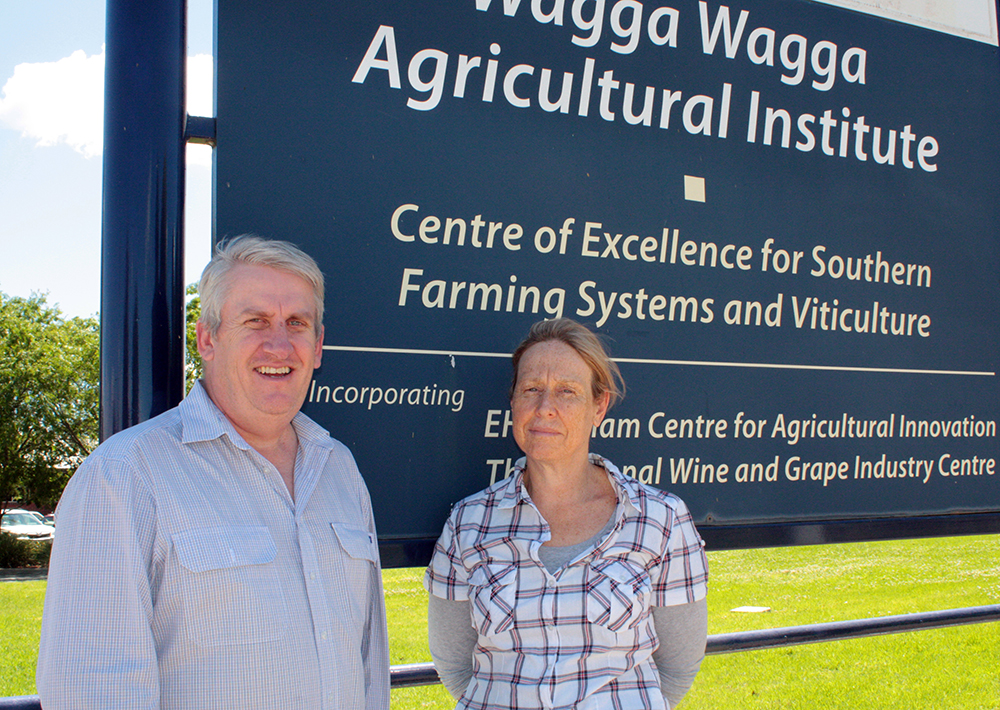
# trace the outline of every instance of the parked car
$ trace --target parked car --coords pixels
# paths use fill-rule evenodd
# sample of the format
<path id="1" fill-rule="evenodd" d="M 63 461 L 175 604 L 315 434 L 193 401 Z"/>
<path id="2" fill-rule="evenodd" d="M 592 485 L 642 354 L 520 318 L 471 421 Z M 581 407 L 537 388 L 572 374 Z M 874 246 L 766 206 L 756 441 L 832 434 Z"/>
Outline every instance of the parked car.
<path id="1" fill-rule="evenodd" d="M 0 524 L 0 531 L 14 535 L 19 539 L 26 540 L 51 540 L 54 535 L 54 528 L 39 521 L 31 512 L 20 509 L 12 509 L 3 514 Z"/>
<path id="2" fill-rule="evenodd" d="M 45 516 L 39 512 L 35 511 L 26 511 L 29 513 L 41 524 L 49 524 Z"/>

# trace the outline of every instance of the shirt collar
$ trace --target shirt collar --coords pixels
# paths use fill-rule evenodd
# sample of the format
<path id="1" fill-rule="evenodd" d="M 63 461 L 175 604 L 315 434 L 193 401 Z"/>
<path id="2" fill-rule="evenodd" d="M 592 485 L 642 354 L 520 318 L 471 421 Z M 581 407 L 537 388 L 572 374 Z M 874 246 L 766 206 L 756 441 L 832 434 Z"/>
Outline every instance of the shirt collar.
<path id="1" fill-rule="evenodd" d="M 210 398 L 201 381 L 199 379 L 178 407 L 182 428 L 182 443 L 187 444 L 213 440 L 226 435 L 237 448 L 246 450 L 250 447 L 229 420 Z M 313 444 L 328 447 L 333 447 L 328 432 L 307 416 L 299 412 L 292 421 L 301 445 Z"/>
<path id="2" fill-rule="evenodd" d="M 615 488 L 620 503 L 632 512 L 639 512 L 640 508 L 639 489 L 640 484 L 635 480 L 622 474 L 615 464 L 592 452 L 590 458 L 591 463 L 602 467 L 606 470 L 609 480 Z"/>
<path id="3" fill-rule="evenodd" d="M 501 509 L 510 509 L 522 502 L 529 502 L 530 498 L 527 493 L 523 485 L 523 477 L 526 459 L 523 457 L 516 461 L 513 475 L 505 481 L 501 494 L 497 503 L 497 507 Z"/>
<path id="4" fill-rule="evenodd" d="M 638 512 L 640 508 L 638 484 L 635 480 L 624 476 L 613 463 L 594 453 L 589 453 L 589 460 L 593 464 L 604 468 L 612 485 L 615 489 L 619 502 L 632 512 Z M 510 509 L 523 502 L 529 502 L 530 498 L 523 484 L 524 471 L 526 464 L 526 458 L 522 457 L 514 464 L 514 473 L 506 482 L 498 501 L 497 506 L 502 509 Z"/>

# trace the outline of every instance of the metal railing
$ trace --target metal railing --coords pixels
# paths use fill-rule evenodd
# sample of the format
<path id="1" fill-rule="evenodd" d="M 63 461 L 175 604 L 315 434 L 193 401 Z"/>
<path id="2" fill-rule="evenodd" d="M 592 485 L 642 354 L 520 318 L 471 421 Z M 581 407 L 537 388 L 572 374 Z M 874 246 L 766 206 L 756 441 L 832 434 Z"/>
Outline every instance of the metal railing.
<path id="1" fill-rule="evenodd" d="M 836 622 L 712 635 L 707 640 L 706 655 L 714 655 L 791 646 L 963 625 L 1000 621 L 1000 604 L 974 607 Z M 441 683 L 432 663 L 394 665 L 390 669 L 391 688 L 414 687 Z M 42 710 L 38 696 L 0 697 L 0 710 Z"/>
<path id="2" fill-rule="evenodd" d="M 824 642 L 962 625 L 1000 621 L 1000 605 L 983 606 L 827 623 L 711 635 L 707 639 L 706 654 L 713 655 Z M 432 663 L 421 663 L 393 666 L 390 670 L 392 688 L 412 687 L 440 683 Z"/>

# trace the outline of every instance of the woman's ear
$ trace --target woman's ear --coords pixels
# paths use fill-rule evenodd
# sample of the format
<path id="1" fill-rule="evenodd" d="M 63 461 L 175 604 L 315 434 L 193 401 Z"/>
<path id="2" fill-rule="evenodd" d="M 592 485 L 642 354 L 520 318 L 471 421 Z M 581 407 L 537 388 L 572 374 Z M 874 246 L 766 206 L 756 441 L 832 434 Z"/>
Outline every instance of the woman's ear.
<path id="1" fill-rule="evenodd" d="M 597 410 L 595 414 L 593 425 L 596 426 L 600 425 L 608 410 L 610 399 L 610 394 L 607 390 L 600 395 L 596 399 Z"/>

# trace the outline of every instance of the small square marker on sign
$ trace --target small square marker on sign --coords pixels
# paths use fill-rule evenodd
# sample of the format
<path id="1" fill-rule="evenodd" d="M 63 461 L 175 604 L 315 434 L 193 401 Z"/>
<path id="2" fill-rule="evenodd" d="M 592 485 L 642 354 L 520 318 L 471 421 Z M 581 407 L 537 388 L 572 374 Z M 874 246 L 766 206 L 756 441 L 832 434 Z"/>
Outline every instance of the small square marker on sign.
<path id="1" fill-rule="evenodd" d="M 684 185 L 685 199 L 689 201 L 705 202 L 705 178 L 690 176 L 684 175 Z"/>

